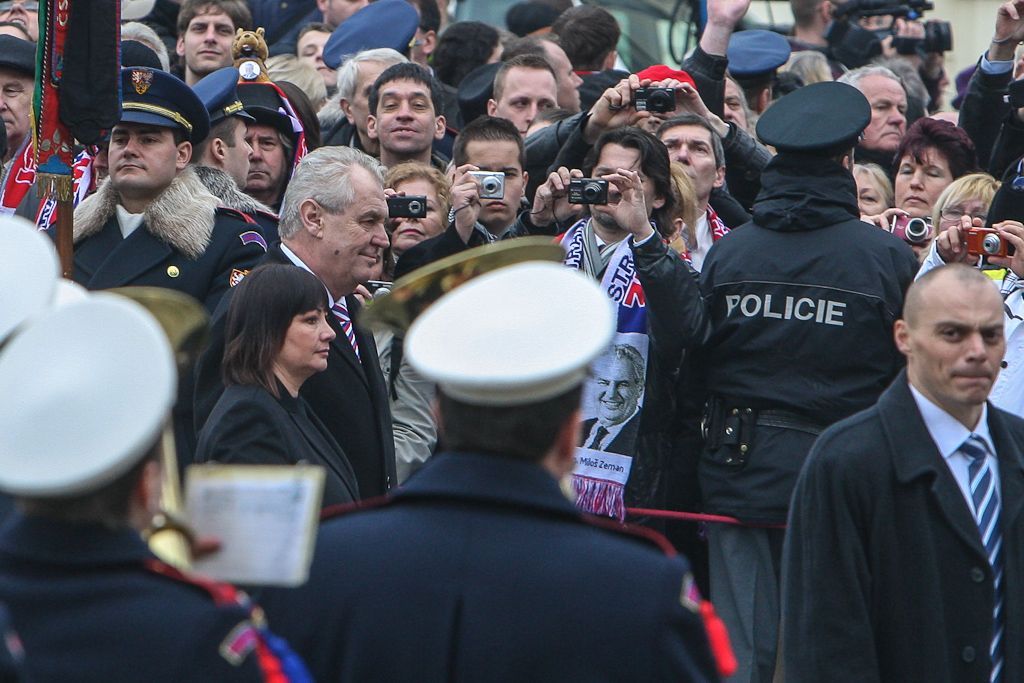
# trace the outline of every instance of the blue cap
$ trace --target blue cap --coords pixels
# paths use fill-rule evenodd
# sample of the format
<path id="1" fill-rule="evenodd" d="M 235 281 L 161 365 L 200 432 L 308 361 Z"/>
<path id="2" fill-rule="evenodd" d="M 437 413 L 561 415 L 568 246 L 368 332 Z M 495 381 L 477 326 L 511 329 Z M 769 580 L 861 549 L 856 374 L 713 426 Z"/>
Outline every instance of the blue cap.
<path id="1" fill-rule="evenodd" d="M 728 67 L 729 73 L 739 81 L 770 77 L 776 69 L 786 63 L 791 53 L 791 47 L 785 37 L 772 31 L 753 29 L 733 34 L 727 47 Z"/>
<path id="2" fill-rule="evenodd" d="M 144 67 L 121 68 L 122 111 L 120 122 L 139 123 L 181 129 L 192 143 L 199 143 L 208 136 L 210 124 L 209 117 L 202 101 L 183 81 L 165 71 Z"/>
<path id="3" fill-rule="evenodd" d="M 759 118 L 756 128 L 757 135 L 763 143 L 774 146 L 780 152 L 821 153 L 831 153 L 842 147 L 853 147 L 871 119 L 871 109 L 865 96 L 854 87 L 844 83 L 830 81 L 812 84 L 801 88 L 779 99 Z"/>
<path id="4" fill-rule="evenodd" d="M 406 0 L 379 0 L 364 7 L 352 15 L 334 30 L 323 49 L 323 59 L 325 64 L 332 69 L 337 69 L 345 57 L 366 50 L 380 48 L 390 48 L 404 55 L 408 54 L 411 41 L 414 37 L 419 24 L 419 14 Z"/>
<path id="5" fill-rule="evenodd" d="M 193 90 L 203 103 L 208 112 L 211 126 L 231 116 L 235 116 L 250 122 L 255 122 L 255 118 L 246 112 L 237 92 L 237 86 L 239 79 L 239 70 L 231 65 L 210 73 L 193 86 Z"/>

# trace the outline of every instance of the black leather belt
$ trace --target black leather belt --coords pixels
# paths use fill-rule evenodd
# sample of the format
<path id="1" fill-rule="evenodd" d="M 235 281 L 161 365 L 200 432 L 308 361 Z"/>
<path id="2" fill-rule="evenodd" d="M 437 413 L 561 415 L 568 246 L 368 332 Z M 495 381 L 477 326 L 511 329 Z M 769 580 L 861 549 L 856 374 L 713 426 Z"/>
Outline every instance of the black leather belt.
<path id="1" fill-rule="evenodd" d="M 811 421 L 798 414 L 783 410 L 769 409 L 767 410 L 758 410 L 756 424 L 760 426 L 766 426 L 796 430 L 817 436 L 828 426 Z"/>

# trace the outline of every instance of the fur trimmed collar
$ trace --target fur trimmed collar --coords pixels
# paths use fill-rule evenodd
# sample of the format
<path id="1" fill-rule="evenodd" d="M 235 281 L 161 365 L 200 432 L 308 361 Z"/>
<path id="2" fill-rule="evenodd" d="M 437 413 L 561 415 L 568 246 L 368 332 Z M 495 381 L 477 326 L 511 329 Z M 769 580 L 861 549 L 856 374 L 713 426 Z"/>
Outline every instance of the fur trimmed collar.
<path id="1" fill-rule="evenodd" d="M 201 165 L 197 165 L 192 168 L 207 190 L 218 198 L 221 206 L 251 215 L 260 212 L 272 215 L 277 215 L 271 208 L 239 190 L 233 178 L 226 172 L 220 169 Z"/>
<path id="2" fill-rule="evenodd" d="M 163 193 L 147 207 L 143 215 L 143 229 L 194 261 L 203 254 L 211 239 L 219 200 L 208 191 L 192 168 L 188 167 L 177 176 Z M 101 231 L 110 218 L 116 220 L 116 209 L 118 197 L 108 178 L 99 188 L 95 194 L 87 198 L 74 212 L 74 243 Z"/>

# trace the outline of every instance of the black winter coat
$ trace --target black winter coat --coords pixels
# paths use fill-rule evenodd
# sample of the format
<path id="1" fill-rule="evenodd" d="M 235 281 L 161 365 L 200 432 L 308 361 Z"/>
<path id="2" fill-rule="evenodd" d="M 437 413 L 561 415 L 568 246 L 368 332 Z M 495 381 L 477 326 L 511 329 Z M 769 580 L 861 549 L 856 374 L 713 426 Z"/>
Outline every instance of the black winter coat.
<path id="1" fill-rule="evenodd" d="M 786 683 L 989 683 L 989 651 L 992 632 L 992 572 L 973 516 L 956 481 L 931 438 L 908 387 L 903 372 L 873 407 L 833 426 L 814 445 L 795 490 L 784 552 L 783 577 L 783 641 Z M 988 424 L 999 461 L 1004 571 L 1003 588 L 1005 623 L 1003 681 L 1024 681 L 1024 454 L 1024 420 L 988 405 Z"/>
<path id="2" fill-rule="evenodd" d="M 854 182 L 851 174 L 837 163 L 821 158 L 780 155 L 767 165 L 752 222 L 731 232 L 713 245 L 701 270 L 701 286 L 708 309 L 711 329 L 697 365 L 706 369 L 706 390 L 729 409 L 784 410 L 823 427 L 872 405 L 904 363 L 892 340 L 892 326 L 901 313 L 903 297 L 917 270 L 917 261 L 907 245 L 890 234 L 859 220 Z M 761 424 L 754 431 L 746 453 L 737 454 L 738 445 L 718 444 L 713 433 L 700 463 L 700 480 L 706 511 L 773 523 L 783 523 L 796 476 L 816 435 L 810 432 Z"/>

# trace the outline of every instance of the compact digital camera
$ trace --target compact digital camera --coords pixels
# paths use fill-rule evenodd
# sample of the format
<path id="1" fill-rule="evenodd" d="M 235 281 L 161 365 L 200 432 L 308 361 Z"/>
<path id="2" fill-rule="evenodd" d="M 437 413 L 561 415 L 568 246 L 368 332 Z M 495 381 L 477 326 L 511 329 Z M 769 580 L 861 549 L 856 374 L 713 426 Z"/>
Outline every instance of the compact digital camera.
<path id="1" fill-rule="evenodd" d="M 568 201 L 572 204 L 608 204 L 609 185 L 608 181 L 594 178 L 575 178 L 570 180 L 570 184 L 568 190 Z"/>
<path id="2" fill-rule="evenodd" d="M 995 256 L 1000 257 L 1013 256 L 1015 252 L 1014 246 L 1003 239 L 997 230 L 990 228 L 979 228 L 971 228 L 966 231 L 966 239 L 968 254 L 975 256 Z"/>
<path id="3" fill-rule="evenodd" d="M 390 218 L 425 218 L 427 213 L 427 205 L 425 196 L 417 195 L 408 195 L 404 196 L 393 196 L 387 197 L 388 214 Z"/>
<path id="4" fill-rule="evenodd" d="M 932 235 L 932 227 L 924 218 L 913 218 L 906 216 L 894 216 L 890 225 L 890 231 L 896 236 L 912 245 L 921 245 L 926 244 Z"/>
<path id="5" fill-rule="evenodd" d="M 647 88 L 639 88 L 633 92 L 633 105 L 636 111 L 648 111 L 652 113 L 663 113 L 675 111 L 676 107 L 675 88 L 659 87 L 649 87 Z"/>
<path id="6" fill-rule="evenodd" d="M 470 171 L 469 174 L 479 181 L 480 187 L 479 197 L 482 199 L 500 199 L 504 198 L 504 174 L 499 172 L 475 171 Z"/>

